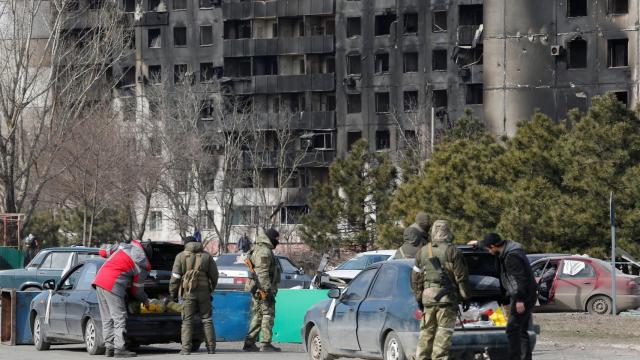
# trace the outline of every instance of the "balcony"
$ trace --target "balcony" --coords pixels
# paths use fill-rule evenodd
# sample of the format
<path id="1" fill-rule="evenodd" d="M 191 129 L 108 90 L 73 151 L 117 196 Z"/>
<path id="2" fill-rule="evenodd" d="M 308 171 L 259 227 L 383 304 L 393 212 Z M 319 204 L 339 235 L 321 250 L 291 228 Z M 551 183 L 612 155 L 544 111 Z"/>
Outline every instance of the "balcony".
<path id="1" fill-rule="evenodd" d="M 457 45 L 466 46 L 471 46 L 473 43 L 476 36 L 477 31 L 479 30 L 482 25 L 460 25 L 457 29 Z M 482 42 L 481 32 L 479 37 L 478 35 L 478 43 Z"/>
<path id="2" fill-rule="evenodd" d="M 292 92 L 321 91 L 334 91 L 335 87 L 335 73 L 327 74 L 289 75 L 268 75 L 239 78 L 227 78 L 222 80 L 228 87 L 232 91 L 236 94 L 270 94 Z"/>
<path id="3" fill-rule="evenodd" d="M 335 111 L 303 111 L 288 124 L 289 128 L 293 130 L 331 130 L 335 129 Z M 257 114 L 259 122 L 258 123 L 261 128 L 266 129 L 274 129 L 280 127 L 281 122 L 278 121 L 279 113 L 260 113 Z"/>
<path id="4" fill-rule="evenodd" d="M 252 39 L 236 39 L 224 40 L 223 53 L 225 57 L 267 56 L 272 56 L 292 54 L 313 54 L 332 53 L 335 51 L 334 44 L 334 37 L 330 35 L 321 35 L 319 36 L 312 36 L 293 38 Z"/>
<path id="5" fill-rule="evenodd" d="M 169 21 L 169 12 L 144 12 L 141 21 L 140 19 L 139 25 L 144 26 L 159 26 L 168 25 Z"/>
<path id="6" fill-rule="evenodd" d="M 304 154 L 300 151 L 287 151 L 284 155 L 284 159 L 279 159 L 279 151 L 265 151 L 257 154 L 259 163 L 259 167 L 264 169 L 269 168 L 276 168 L 280 166 L 284 166 L 288 168 L 299 167 L 327 167 L 332 163 L 335 158 L 335 150 L 320 150 L 310 149 Z M 246 151 L 243 155 L 243 160 L 245 167 L 253 167 L 252 154 Z M 279 164 L 279 162 L 284 162 L 284 164 Z"/>
<path id="7" fill-rule="evenodd" d="M 334 0 L 270 0 L 272 1 L 234 2 L 225 1 L 222 6 L 223 16 L 227 20 L 272 17 L 318 15 L 329 15 L 334 14 Z"/>

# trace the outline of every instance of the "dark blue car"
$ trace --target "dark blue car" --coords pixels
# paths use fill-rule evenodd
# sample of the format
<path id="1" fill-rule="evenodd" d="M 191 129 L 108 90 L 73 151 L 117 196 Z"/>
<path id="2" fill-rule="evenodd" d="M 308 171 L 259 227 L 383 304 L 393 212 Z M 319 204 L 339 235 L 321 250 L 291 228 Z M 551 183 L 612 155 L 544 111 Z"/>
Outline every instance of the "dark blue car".
<path id="1" fill-rule="evenodd" d="M 410 285 L 410 275 L 414 262 L 410 260 L 396 260 L 372 265 L 357 276 L 342 293 L 338 288 L 330 291 L 329 296 L 335 299 L 335 309 L 332 320 L 327 319 L 332 300 L 325 301 L 311 308 L 306 314 L 302 334 L 310 359 L 315 360 L 326 360 L 338 357 L 349 357 L 392 360 L 413 359 L 419 334 L 419 321 L 416 315 L 418 306 Z M 471 359 L 477 353 L 488 351 L 492 360 L 505 358 L 507 353 L 507 340 L 504 327 L 477 327 L 472 329 L 456 328 L 453 339 L 452 350 L 452 359 Z M 501 292 L 494 257 L 487 253 L 464 247 L 463 252 L 469 266 L 473 299 L 480 302 L 501 299 Z M 532 328 L 530 334 L 531 342 L 535 344 L 536 335 Z"/>

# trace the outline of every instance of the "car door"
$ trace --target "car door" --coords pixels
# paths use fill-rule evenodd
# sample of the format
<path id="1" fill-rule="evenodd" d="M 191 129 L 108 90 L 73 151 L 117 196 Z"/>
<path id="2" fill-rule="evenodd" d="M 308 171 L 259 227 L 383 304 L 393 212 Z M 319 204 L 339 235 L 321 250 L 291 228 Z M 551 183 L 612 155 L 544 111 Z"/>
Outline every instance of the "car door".
<path id="1" fill-rule="evenodd" d="M 83 334 L 82 321 L 85 315 L 89 313 L 89 302 L 87 301 L 90 295 L 94 290 L 91 285 L 97 273 L 97 264 L 90 262 L 83 265 L 79 265 L 71 276 L 71 278 L 77 278 L 77 280 L 73 280 L 73 291 L 66 304 L 66 319 L 68 331 L 70 336 L 81 339 Z"/>
<path id="2" fill-rule="evenodd" d="M 281 257 L 278 257 L 279 263 L 282 271 L 281 276 L 281 281 L 279 285 L 280 288 L 291 288 L 297 286 L 304 286 L 304 280 L 300 278 L 299 270 L 293 265 L 289 259 Z"/>
<path id="3" fill-rule="evenodd" d="M 49 320 L 49 332 L 56 334 L 56 337 L 63 338 L 68 338 L 68 331 L 66 321 L 66 304 L 69 298 L 70 294 L 68 290 L 58 287 L 52 292 L 50 300 L 48 322 Z"/>
<path id="4" fill-rule="evenodd" d="M 362 271 L 349 285 L 344 291 L 340 298 L 336 301 L 335 308 L 332 320 L 328 321 L 329 339 L 332 345 L 339 349 L 352 350 L 361 350 L 357 339 L 358 319 L 358 310 L 360 305 L 365 298 L 369 288 L 378 268 L 373 268 Z"/>
<path id="5" fill-rule="evenodd" d="M 596 281 L 596 274 L 595 270 L 588 260 L 576 259 L 564 259 L 560 264 L 559 270 L 553 285 L 552 292 L 553 292 L 551 301 L 554 305 L 553 310 L 562 311 L 584 311 L 583 299 L 593 292 Z"/>
<path id="6" fill-rule="evenodd" d="M 69 259 L 72 254 L 71 252 L 59 252 L 50 252 L 43 261 L 39 267 L 37 271 L 37 281 L 41 284 L 45 281 L 50 279 L 54 279 L 58 282 L 62 274 L 63 270 L 68 263 Z"/>
<path id="7" fill-rule="evenodd" d="M 395 292 L 398 279 L 398 271 L 396 267 L 389 265 L 383 265 L 379 271 L 370 292 L 360 306 L 358 313 L 357 324 L 358 322 L 357 332 L 358 342 L 362 351 L 373 353 L 381 353 L 381 345 L 380 343 L 381 333 L 388 316 L 388 307 Z"/>

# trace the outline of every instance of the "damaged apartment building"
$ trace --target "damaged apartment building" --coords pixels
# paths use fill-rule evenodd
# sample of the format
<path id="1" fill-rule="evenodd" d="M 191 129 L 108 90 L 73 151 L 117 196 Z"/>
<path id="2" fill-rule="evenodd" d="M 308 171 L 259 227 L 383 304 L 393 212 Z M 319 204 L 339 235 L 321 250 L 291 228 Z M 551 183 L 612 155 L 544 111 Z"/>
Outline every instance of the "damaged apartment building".
<path id="1" fill-rule="evenodd" d="M 594 96 L 611 91 L 628 106 L 638 101 L 638 3 L 627 0 L 515 0 L 120 0 L 135 19 L 136 58 L 123 65 L 124 84 L 140 93 L 148 82 L 173 81 L 188 72 L 199 82 L 216 76 L 225 94 L 240 97 L 265 123 L 285 112 L 299 115 L 292 127 L 299 138 L 299 148 L 312 150 L 313 158 L 308 159 L 295 182 L 299 196 L 291 197 L 290 209 L 303 210 L 307 190 L 314 182 L 326 179 L 329 164 L 337 156 L 343 156 L 355 141 L 365 137 L 373 151 L 394 151 L 403 147 L 406 140 L 415 136 L 416 125 L 428 130 L 433 116 L 436 133 L 451 126 L 469 108 L 495 135 L 513 135 L 518 122 L 525 120 L 537 109 L 556 119 L 562 119 L 570 108 L 587 109 Z M 271 170 L 265 169 L 264 177 L 268 179 Z M 418 125 L 409 118 L 421 120 Z"/>

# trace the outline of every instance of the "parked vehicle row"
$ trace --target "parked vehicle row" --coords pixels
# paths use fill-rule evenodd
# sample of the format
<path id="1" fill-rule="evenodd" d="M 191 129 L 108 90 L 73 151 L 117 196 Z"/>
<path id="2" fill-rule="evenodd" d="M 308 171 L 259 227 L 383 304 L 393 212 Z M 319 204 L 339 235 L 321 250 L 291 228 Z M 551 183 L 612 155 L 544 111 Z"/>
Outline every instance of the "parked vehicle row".
<path id="1" fill-rule="evenodd" d="M 220 255 L 216 259 L 216 263 L 218 267 L 219 273 L 218 285 L 217 289 L 222 290 L 243 290 L 245 284 L 249 278 L 249 271 L 244 261 L 243 255 L 239 253 L 229 253 Z M 301 288 L 305 289 L 310 287 L 311 282 L 311 277 L 305 274 L 304 270 L 296 266 L 288 257 L 277 255 L 278 263 L 281 271 L 281 279 L 279 284 L 279 288 Z"/>

